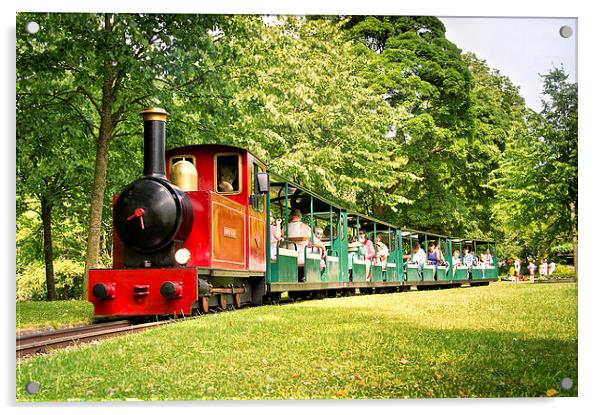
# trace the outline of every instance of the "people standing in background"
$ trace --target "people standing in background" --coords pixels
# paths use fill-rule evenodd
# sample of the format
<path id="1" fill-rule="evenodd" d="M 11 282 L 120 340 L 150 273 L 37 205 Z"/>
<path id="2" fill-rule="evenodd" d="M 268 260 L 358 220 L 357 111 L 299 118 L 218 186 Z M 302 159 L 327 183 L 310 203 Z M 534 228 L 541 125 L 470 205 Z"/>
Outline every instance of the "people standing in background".
<path id="1" fill-rule="evenodd" d="M 548 275 L 548 266 L 546 258 L 541 261 L 540 270 L 540 276 L 545 277 Z"/>
<path id="2" fill-rule="evenodd" d="M 551 261 L 548 266 L 548 275 L 552 275 L 555 270 L 556 266 L 555 262 L 553 261 Z"/>
<path id="3" fill-rule="evenodd" d="M 521 275 L 521 262 L 520 258 L 516 258 L 516 259 L 514 262 L 515 274 L 516 282 L 518 283 L 520 275 Z"/>
<path id="4" fill-rule="evenodd" d="M 537 268 L 537 267 L 532 259 L 529 262 L 528 268 L 530 275 L 530 281 L 534 284 L 535 272 Z"/>

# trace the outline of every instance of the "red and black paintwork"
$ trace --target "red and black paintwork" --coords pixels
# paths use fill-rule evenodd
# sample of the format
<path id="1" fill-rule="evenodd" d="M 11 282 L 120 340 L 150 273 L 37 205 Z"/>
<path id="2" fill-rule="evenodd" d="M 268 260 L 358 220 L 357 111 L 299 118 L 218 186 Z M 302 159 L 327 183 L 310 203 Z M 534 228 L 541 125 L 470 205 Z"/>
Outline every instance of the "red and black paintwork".
<path id="1" fill-rule="evenodd" d="M 145 176 L 127 186 L 122 193 L 114 198 L 113 268 L 107 269 L 92 269 L 89 274 L 88 297 L 95 307 L 95 315 L 129 316 L 142 315 L 181 314 L 188 315 L 201 303 L 223 304 L 240 302 L 239 294 L 224 295 L 224 288 L 242 290 L 243 302 L 259 302 L 265 290 L 266 244 L 266 213 L 248 202 L 252 193 L 253 167 L 265 172 L 265 164 L 243 149 L 220 145 L 199 145 L 183 147 L 164 152 L 164 120 L 145 119 Z M 216 193 L 216 156 L 225 155 L 237 155 L 239 162 L 239 191 L 223 194 Z M 168 181 L 173 157 L 192 159 L 197 172 L 199 190 L 184 192 Z M 192 254 L 185 267 L 177 264 L 174 258 L 175 252 L 184 247 Z M 161 119 L 161 111 L 151 110 L 143 114 L 151 119 L 158 113 Z M 212 287 L 221 293 L 211 297 Z"/>
<path id="2" fill-rule="evenodd" d="M 198 299 L 198 293 L 197 272 L 195 268 L 185 267 L 187 268 L 154 268 L 132 269 L 98 269 L 90 271 L 89 284 L 92 288 L 89 293 L 89 299 L 94 305 L 94 314 L 100 316 L 132 316 L 178 314 L 188 315 Z M 168 298 L 160 294 L 162 287 L 169 287 L 169 282 L 175 286 L 175 292 Z M 94 296 L 95 287 L 102 287 L 106 287 L 108 292 L 103 300 L 99 299 Z"/>

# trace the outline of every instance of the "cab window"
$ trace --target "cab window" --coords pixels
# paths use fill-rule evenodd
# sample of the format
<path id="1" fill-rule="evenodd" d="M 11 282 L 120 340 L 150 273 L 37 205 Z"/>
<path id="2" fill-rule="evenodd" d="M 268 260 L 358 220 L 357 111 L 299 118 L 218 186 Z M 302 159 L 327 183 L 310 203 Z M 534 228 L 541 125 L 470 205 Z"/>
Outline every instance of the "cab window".
<path id="1" fill-rule="evenodd" d="M 236 194 L 240 192 L 241 183 L 240 176 L 240 155 L 236 154 L 224 154 L 222 155 L 216 155 L 215 160 L 215 191 L 222 194 Z"/>
<path id="2" fill-rule="evenodd" d="M 259 193 L 259 186 L 257 178 L 257 174 L 263 171 L 257 163 L 253 163 L 252 176 L 253 176 L 251 181 L 252 185 L 252 190 L 251 194 L 254 196 L 251 198 L 252 202 L 252 206 L 255 210 L 259 212 L 263 212 L 264 208 L 264 196 Z"/>

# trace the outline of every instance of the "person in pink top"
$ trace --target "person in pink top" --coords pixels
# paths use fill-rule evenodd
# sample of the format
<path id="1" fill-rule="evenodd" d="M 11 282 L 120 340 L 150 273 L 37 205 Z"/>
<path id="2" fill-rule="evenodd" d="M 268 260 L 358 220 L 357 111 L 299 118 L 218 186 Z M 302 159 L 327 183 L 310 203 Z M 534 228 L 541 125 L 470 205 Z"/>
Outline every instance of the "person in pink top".
<path id="1" fill-rule="evenodd" d="M 372 241 L 366 238 L 366 233 L 363 229 L 360 232 L 360 243 L 361 243 L 365 246 L 366 250 L 366 252 L 365 259 L 371 261 L 373 260 L 376 254 Z"/>
<path id="2" fill-rule="evenodd" d="M 367 260 L 366 269 L 367 276 L 367 280 L 370 280 L 370 266 L 375 257 L 376 254 L 374 246 L 371 240 L 367 239 L 365 230 L 360 230 L 359 238 L 359 242 L 364 245 L 366 253 L 364 258 Z"/>

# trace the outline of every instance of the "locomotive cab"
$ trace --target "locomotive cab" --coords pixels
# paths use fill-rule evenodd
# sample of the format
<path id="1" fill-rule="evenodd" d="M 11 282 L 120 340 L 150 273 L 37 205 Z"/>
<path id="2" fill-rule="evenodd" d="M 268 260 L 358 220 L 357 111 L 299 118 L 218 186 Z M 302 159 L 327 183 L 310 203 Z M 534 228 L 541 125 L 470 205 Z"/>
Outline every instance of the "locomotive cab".
<path id="1" fill-rule="evenodd" d="M 175 185 L 184 190 L 191 201 L 195 215 L 192 232 L 182 246 L 192 253 L 188 265 L 212 270 L 214 274 L 224 270 L 240 272 L 247 276 L 257 275 L 265 271 L 265 231 L 266 223 L 265 196 L 267 181 L 266 165 L 252 154 L 244 149 L 225 145 L 204 144 L 174 148 L 166 152 L 166 175 Z"/>

